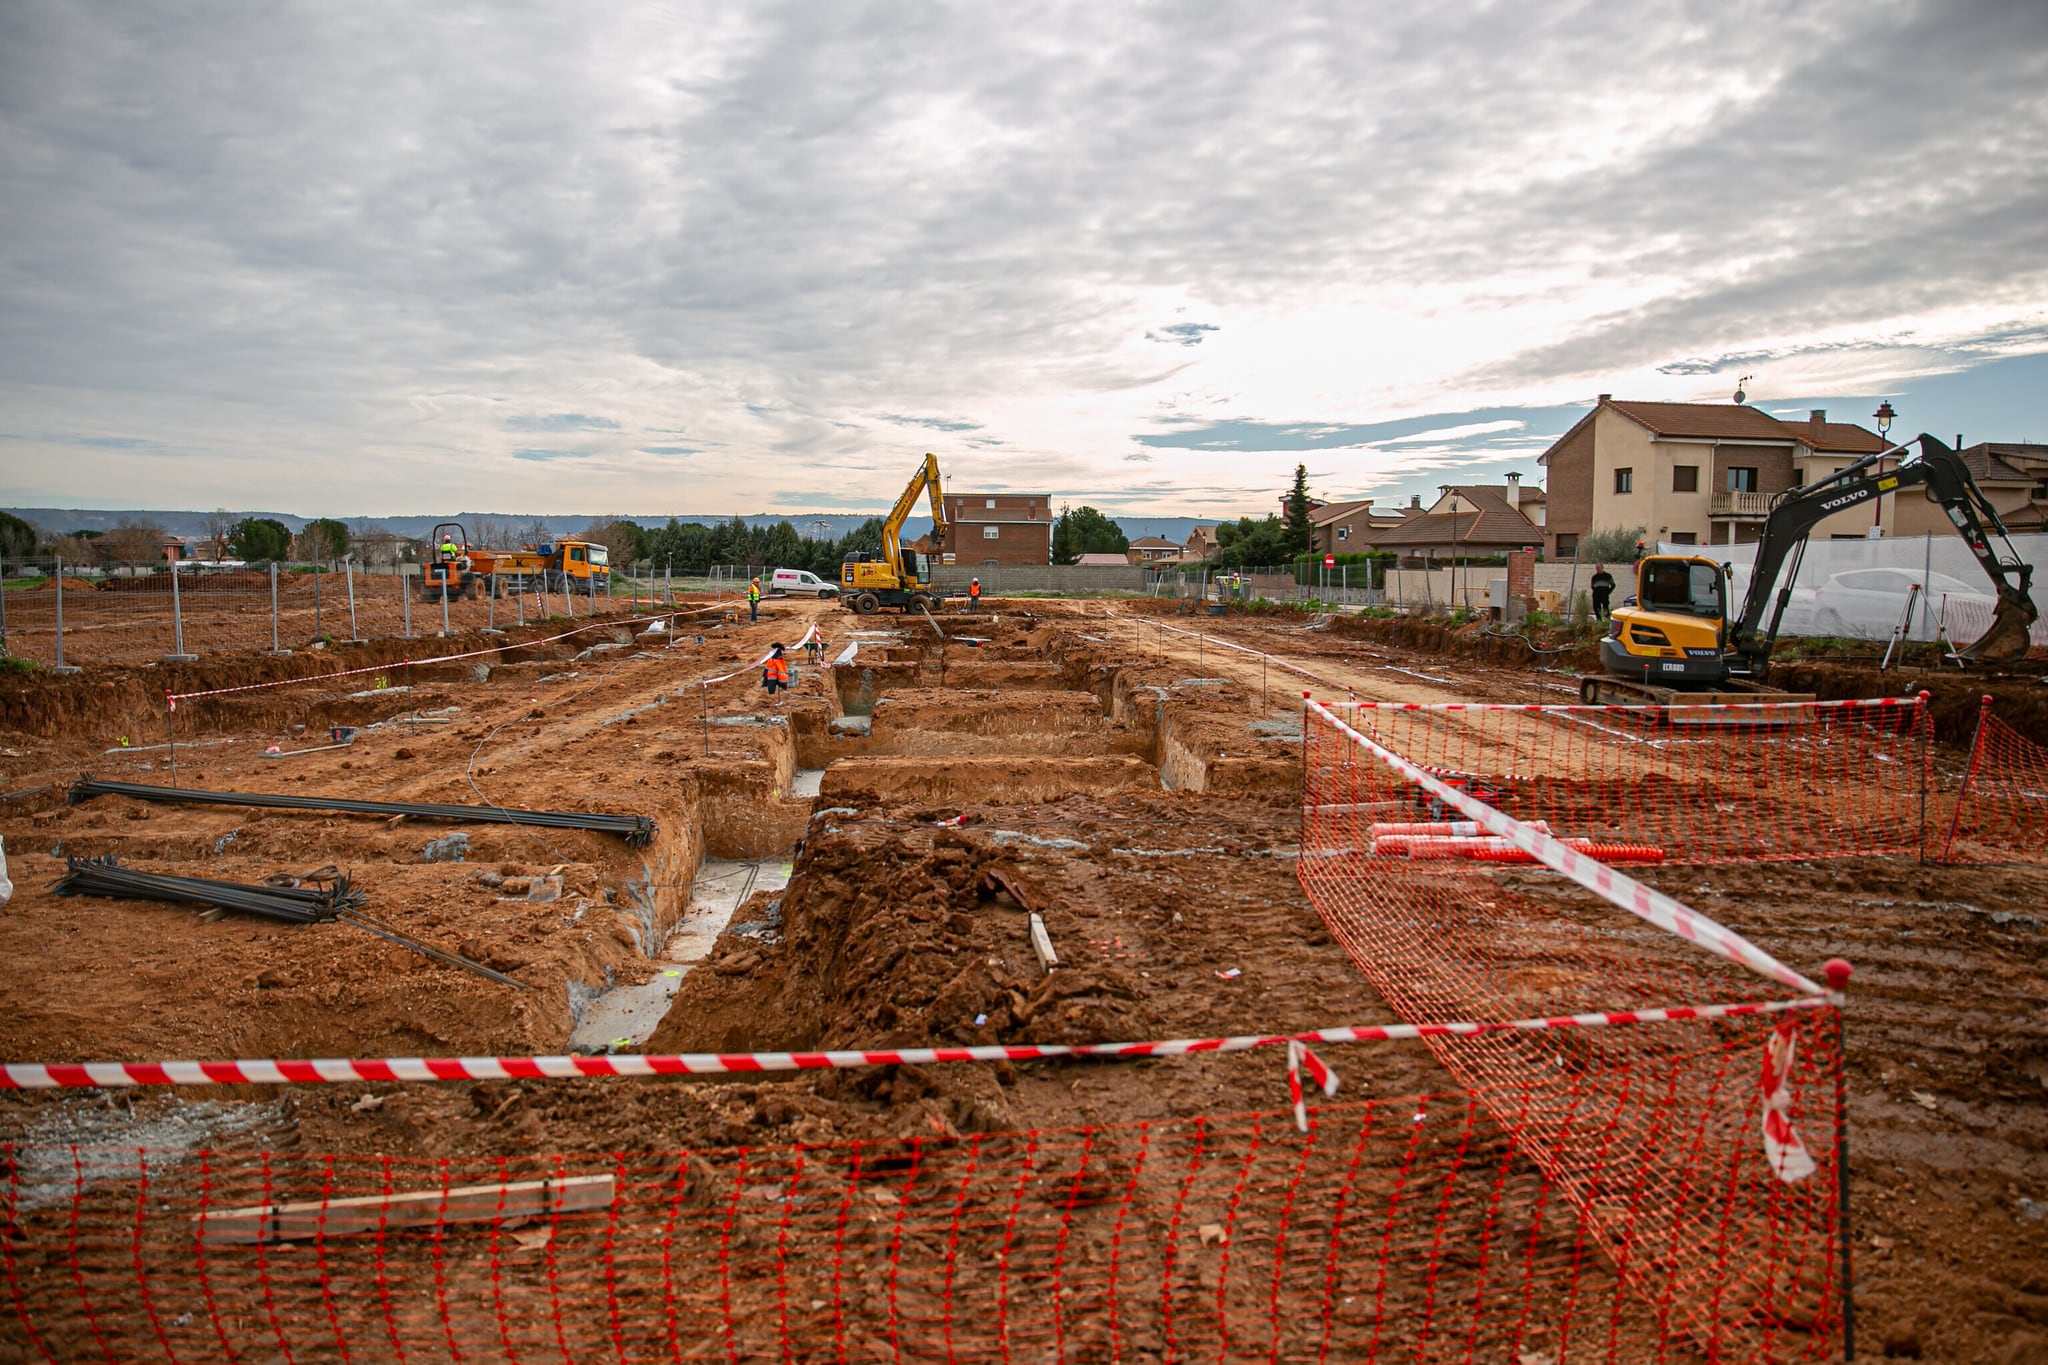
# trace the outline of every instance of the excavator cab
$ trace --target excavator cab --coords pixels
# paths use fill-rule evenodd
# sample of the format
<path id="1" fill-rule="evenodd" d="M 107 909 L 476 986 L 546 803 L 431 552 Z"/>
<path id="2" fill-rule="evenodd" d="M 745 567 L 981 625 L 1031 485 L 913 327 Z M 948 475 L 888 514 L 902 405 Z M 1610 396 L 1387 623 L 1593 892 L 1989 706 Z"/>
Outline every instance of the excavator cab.
<path id="1" fill-rule="evenodd" d="M 1635 604 L 1614 611 L 1609 635 L 1600 642 L 1601 664 L 1610 675 L 1677 687 L 1720 684 L 1727 677 L 1723 647 L 1727 609 L 1727 580 L 1721 564 L 1700 557 L 1652 555 L 1638 562 Z"/>

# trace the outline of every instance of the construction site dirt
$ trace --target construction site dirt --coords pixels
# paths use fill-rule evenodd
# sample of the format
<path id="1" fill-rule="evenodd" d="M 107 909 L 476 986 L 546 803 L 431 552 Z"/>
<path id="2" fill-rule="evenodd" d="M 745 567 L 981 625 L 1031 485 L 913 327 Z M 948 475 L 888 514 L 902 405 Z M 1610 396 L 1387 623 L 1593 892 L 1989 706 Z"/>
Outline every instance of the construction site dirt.
<path id="1" fill-rule="evenodd" d="M 5 1059 L 20 1062 L 723 1053 L 1197 1039 L 1400 1022 L 1309 901 L 1295 870 L 1302 824 L 1303 691 L 1334 700 L 1535 704 L 1575 701 L 1574 659 L 1475 631 L 1462 647 L 1435 626 L 1378 627 L 1284 612 L 1211 617 L 1155 601 L 984 601 L 979 615 L 857 617 L 833 604 L 772 599 L 756 622 L 701 599 L 684 616 L 528 623 L 510 635 L 391 640 L 272 659 L 252 650 L 174 666 L 98 665 L 75 677 L 8 675 L 0 696 L 0 820 L 14 895 L 0 912 Z M 1844 1017 L 1854 1300 L 1860 1353 L 1932 1361 L 2048 1361 L 2048 866 L 1947 865 L 1906 856 L 1634 867 L 1630 871 L 1816 979 L 1826 958 L 1855 965 Z M 735 1077 L 545 1079 L 3 1092 L 0 1140 L 27 1146 L 147 1146 L 478 1162 L 513 1154 L 803 1150 L 850 1142 L 999 1143 L 1003 1136 L 1274 1112 L 1292 1129 L 1284 1052 L 1262 1049 L 1142 1060 L 909 1065 Z M 56 895 L 67 858 L 105 856 L 148 871 L 247 882 L 329 866 L 346 872 L 381 922 L 516 981 L 508 986 L 343 922 L 293 925 L 177 905 Z M 597 831 L 69 795 L 83 774 L 166 787 L 649 816 L 657 828 L 645 848 Z M 1936 774 L 1961 774 L 1978 694 L 2013 692 L 2012 724 L 2048 739 L 2027 684 L 1806 662 L 1799 686 L 1822 695 L 1937 693 Z M 1323 1047 L 1346 1103 L 1460 1095 L 1440 1039 Z M 1632 955 L 1740 975 L 1542 868 L 1491 874 Z M 1537 1016 L 1604 1008 L 1597 981 L 1567 981 L 1505 942 L 1497 969 Z M 1617 1315 L 1613 1332 L 1581 1358 L 1701 1360 L 1654 1322 Z M 91 1339 L 41 1344 L 0 1328 L 0 1361 L 96 1354 Z M 769 697 L 755 662 L 775 642 L 791 647 L 792 688 Z M 729 1291 L 725 1308 L 774 1305 L 766 1288 Z"/>

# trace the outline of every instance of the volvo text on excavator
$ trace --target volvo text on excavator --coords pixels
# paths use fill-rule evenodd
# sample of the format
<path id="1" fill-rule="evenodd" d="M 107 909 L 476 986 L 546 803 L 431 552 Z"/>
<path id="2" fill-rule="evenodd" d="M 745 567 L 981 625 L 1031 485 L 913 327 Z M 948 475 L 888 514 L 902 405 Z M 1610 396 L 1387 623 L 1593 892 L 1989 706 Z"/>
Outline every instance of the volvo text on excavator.
<path id="1" fill-rule="evenodd" d="M 870 614 L 886 607 L 905 611 L 938 609 L 944 595 L 931 587 L 928 574 L 920 575 L 917 553 L 901 546 L 901 529 L 922 495 L 928 493 L 933 522 L 929 540 L 932 556 L 942 552 L 950 530 L 945 518 L 940 473 L 936 457 L 928 452 L 882 525 L 880 556 L 857 552 L 846 556 L 842 564 L 840 601 L 858 614 Z"/>
<path id="2" fill-rule="evenodd" d="M 1998 515 L 1958 455 L 1930 434 L 1918 437 L 1918 452 L 1887 471 L 1883 462 L 1912 450 L 1905 444 L 1867 457 L 1824 479 L 1777 495 L 1762 530 L 1745 599 L 1732 616 L 1728 609 L 1729 571 L 1709 558 L 1658 554 L 1639 561 L 1634 604 L 1617 609 L 1599 651 L 1605 676 L 1582 679 L 1581 698 L 1588 703 L 1680 705 L 1735 704 L 1805 699 L 1771 692 L 1761 684 L 1810 533 L 1825 517 L 1884 495 L 1920 486 L 1943 510 L 1997 589 L 1997 603 L 1990 631 L 1959 653 L 1964 659 L 2011 659 L 2027 652 L 2029 629 L 2039 612 L 2030 598 L 2032 567 L 2020 559 Z M 1789 559 L 1785 586 L 1772 592 Z"/>

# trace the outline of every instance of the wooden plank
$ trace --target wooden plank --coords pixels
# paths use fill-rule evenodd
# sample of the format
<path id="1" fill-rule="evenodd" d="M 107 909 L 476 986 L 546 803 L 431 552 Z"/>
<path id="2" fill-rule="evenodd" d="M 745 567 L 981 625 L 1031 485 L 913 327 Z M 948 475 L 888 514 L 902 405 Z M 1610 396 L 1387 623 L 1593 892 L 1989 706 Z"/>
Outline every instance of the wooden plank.
<path id="1" fill-rule="evenodd" d="M 1048 972 L 1057 967 L 1059 963 L 1043 919 L 1038 913 L 1032 912 L 1029 916 L 1029 930 L 1032 946 L 1044 969 Z"/>
<path id="2" fill-rule="evenodd" d="M 614 1177 L 608 1174 L 423 1190 L 298 1203 L 244 1207 L 191 1215 L 202 1245 L 253 1244 L 359 1234 L 414 1227 L 543 1217 L 556 1213 L 609 1207 L 614 1199 Z"/>

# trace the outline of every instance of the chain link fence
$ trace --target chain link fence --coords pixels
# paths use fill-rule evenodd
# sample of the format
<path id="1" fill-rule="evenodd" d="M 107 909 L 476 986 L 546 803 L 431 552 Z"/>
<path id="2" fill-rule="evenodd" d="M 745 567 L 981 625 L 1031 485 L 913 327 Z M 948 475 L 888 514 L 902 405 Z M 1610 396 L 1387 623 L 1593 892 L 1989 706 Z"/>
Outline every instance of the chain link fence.
<path id="1" fill-rule="evenodd" d="M 0 653 L 53 668 L 172 661 L 228 652 L 283 651 L 364 639 L 427 637 L 667 605 L 680 595 L 720 590 L 726 583 L 714 578 L 681 579 L 654 565 L 613 570 L 608 592 L 587 580 L 545 590 L 484 578 L 460 596 L 425 587 L 417 565 L 368 570 L 350 560 L 324 564 L 271 564 L 257 567 L 134 565 L 75 566 L 53 558 L 0 561 Z"/>

